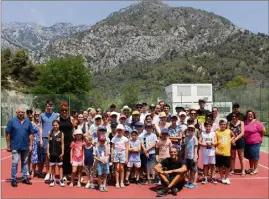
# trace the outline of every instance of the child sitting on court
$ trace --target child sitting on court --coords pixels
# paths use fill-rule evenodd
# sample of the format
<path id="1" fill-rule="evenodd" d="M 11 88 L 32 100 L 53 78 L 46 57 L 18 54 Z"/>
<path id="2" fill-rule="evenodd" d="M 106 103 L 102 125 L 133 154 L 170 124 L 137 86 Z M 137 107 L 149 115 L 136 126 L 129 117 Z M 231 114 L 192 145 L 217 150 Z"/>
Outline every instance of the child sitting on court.
<path id="1" fill-rule="evenodd" d="M 197 171 L 198 169 L 197 165 L 198 155 L 197 151 L 198 149 L 198 140 L 196 136 L 194 135 L 195 129 L 194 125 L 189 125 L 188 128 L 187 136 L 185 139 L 185 158 L 186 162 L 187 170 L 190 171 L 190 177 L 189 181 L 185 186 L 185 187 L 190 188 L 196 188 L 197 186 L 196 182 L 197 182 L 198 175 Z"/>
<path id="2" fill-rule="evenodd" d="M 63 162 L 64 146 L 64 134 L 60 131 L 59 130 L 59 126 L 60 124 L 58 120 L 56 120 L 52 122 L 53 128 L 48 134 L 48 138 L 47 153 L 49 160 L 50 168 L 50 172 L 52 176 L 52 182 L 50 183 L 50 187 L 51 187 L 55 186 L 56 182 L 55 177 L 55 166 L 57 165 L 59 169 L 59 173 L 60 177 L 59 183 L 61 187 L 64 187 L 65 185 L 62 179 L 63 177 L 63 171 L 62 166 Z"/>
<path id="3" fill-rule="evenodd" d="M 106 142 L 106 138 L 104 135 L 100 135 L 98 138 L 98 145 L 95 147 L 93 155 L 94 155 L 94 158 L 96 161 L 97 170 L 98 178 L 99 191 L 104 192 L 108 191 L 107 186 L 107 176 L 109 173 L 109 162 L 110 148 L 105 144 Z"/>
<path id="4" fill-rule="evenodd" d="M 204 122 L 205 132 L 202 132 L 200 137 L 199 139 L 199 143 L 202 148 L 202 159 L 203 165 L 204 177 L 202 180 L 202 184 L 206 184 L 208 182 L 207 178 L 208 174 L 208 169 L 210 168 L 211 173 L 210 171 L 211 181 L 215 184 L 217 184 L 217 180 L 214 178 L 215 168 L 215 146 L 217 145 L 217 141 L 215 132 L 212 131 L 212 123 L 208 122 Z"/>
<path id="5" fill-rule="evenodd" d="M 140 175 L 139 174 L 139 169 L 141 166 L 140 152 L 141 148 L 141 143 L 139 139 L 138 138 L 138 134 L 137 130 L 133 130 L 131 133 L 131 137 L 129 147 L 128 146 L 129 155 L 127 167 L 128 167 L 126 174 L 125 182 L 128 186 L 129 182 L 130 173 L 133 167 L 134 167 L 135 173 L 136 184 L 140 183 L 139 182 Z"/>
<path id="6" fill-rule="evenodd" d="M 77 187 L 81 187 L 81 182 L 82 170 L 84 163 L 84 148 L 85 144 L 83 141 L 83 133 L 81 129 L 76 129 L 74 133 L 73 134 L 75 138 L 75 139 L 71 144 L 70 158 L 72 166 L 72 171 L 71 182 L 69 185 L 69 187 L 73 187 L 75 175 L 78 173 L 78 180 Z"/>
<path id="7" fill-rule="evenodd" d="M 95 187 L 93 181 L 94 170 L 93 166 L 94 162 L 93 151 L 94 150 L 93 143 L 93 138 L 91 136 L 87 135 L 85 135 L 84 138 L 85 142 L 84 153 L 85 158 L 84 165 L 84 170 L 86 173 L 88 178 L 88 182 L 85 187 L 87 189 L 89 188 L 94 189 Z"/>

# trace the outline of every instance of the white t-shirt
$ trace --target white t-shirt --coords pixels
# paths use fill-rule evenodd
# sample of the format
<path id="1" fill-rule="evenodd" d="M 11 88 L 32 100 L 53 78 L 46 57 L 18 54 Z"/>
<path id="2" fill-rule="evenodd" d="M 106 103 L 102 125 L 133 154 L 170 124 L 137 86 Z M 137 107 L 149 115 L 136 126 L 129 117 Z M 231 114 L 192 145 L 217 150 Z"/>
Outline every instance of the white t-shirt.
<path id="1" fill-rule="evenodd" d="M 214 143 L 215 141 L 215 136 L 216 136 L 215 132 L 205 133 L 207 132 L 202 132 L 201 135 L 202 139 L 202 143 L 205 144 L 208 142 Z M 211 147 L 206 148 L 208 147 L 202 147 L 202 152 L 203 156 L 215 156 L 215 147 L 213 146 L 209 146 Z"/>
<path id="2" fill-rule="evenodd" d="M 111 141 L 114 145 L 114 150 L 117 152 L 124 152 L 126 149 L 126 143 L 129 141 L 127 137 L 123 136 L 122 137 L 114 136 Z"/>
<path id="3" fill-rule="evenodd" d="M 147 148 L 158 141 L 157 138 L 156 134 L 152 133 L 143 132 L 143 133 L 138 136 L 138 138 L 141 142 L 144 147 Z M 149 150 L 148 153 L 151 154 L 155 154 L 155 148 L 153 148 Z"/>

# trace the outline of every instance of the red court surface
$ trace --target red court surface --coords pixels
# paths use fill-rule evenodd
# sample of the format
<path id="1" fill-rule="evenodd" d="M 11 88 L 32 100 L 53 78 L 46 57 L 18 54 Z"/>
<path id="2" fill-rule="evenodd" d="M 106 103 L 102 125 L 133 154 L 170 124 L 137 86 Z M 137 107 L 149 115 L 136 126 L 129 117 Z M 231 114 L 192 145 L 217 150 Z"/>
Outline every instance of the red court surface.
<path id="1" fill-rule="evenodd" d="M 2 159 L 1 157 L 2 166 L 1 170 L 2 174 L 2 198 L 152 198 L 156 197 L 156 193 L 154 190 L 154 185 L 138 185 L 132 184 L 123 189 L 117 189 L 112 186 L 108 187 L 108 192 L 100 192 L 96 190 L 73 187 L 74 188 L 65 187 L 61 187 L 58 185 L 50 189 L 49 185 L 44 183 L 43 179 L 35 178 L 32 180 L 33 184 L 31 186 L 18 183 L 18 187 L 12 188 L 9 181 L 11 173 L 11 154 L 2 149 Z M 256 175 L 247 175 L 244 177 L 237 175 L 230 176 L 231 185 L 227 185 L 219 183 L 216 185 L 209 183 L 205 185 L 198 183 L 198 187 L 195 189 L 184 188 L 177 196 L 173 196 L 170 194 L 165 197 L 170 198 L 245 198 L 269 198 L 268 191 L 269 193 L 268 176 L 269 169 L 268 160 L 268 154 L 261 151 L 261 159 L 259 163 L 259 173 Z M 248 168 L 248 163 L 246 160 L 246 168 Z M 237 168 L 239 168 L 239 163 L 237 162 Z M 20 177 L 21 173 L 18 173 L 18 177 Z M 20 166 L 18 170 L 20 172 Z M 219 177 L 217 173 L 217 178 Z"/>

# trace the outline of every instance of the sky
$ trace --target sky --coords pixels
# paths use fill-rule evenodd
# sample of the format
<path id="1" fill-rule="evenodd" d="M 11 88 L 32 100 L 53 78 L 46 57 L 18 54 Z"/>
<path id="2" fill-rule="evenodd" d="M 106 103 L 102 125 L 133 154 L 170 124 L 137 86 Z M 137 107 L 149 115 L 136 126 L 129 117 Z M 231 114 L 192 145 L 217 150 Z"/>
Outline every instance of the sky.
<path id="1" fill-rule="evenodd" d="M 105 18 L 110 14 L 137 2 L 137 1 L 75 1 L 11 1 L 13 2 L 2 1 L 2 23 L 7 23 L 12 21 L 25 22 L 34 22 L 44 26 L 50 26 L 58 22 L 68 22 L 77 25 L 84 24 L 93 25 L 97 22 Z M 163 1 L 171 7 L 180 7 L 180 6 L 197 8 L 203 10 L 209 11 L 226 18 L 239 27 L 247 29 L 255 33 L 259 32 L 268 34 L 268 1 Z"/>

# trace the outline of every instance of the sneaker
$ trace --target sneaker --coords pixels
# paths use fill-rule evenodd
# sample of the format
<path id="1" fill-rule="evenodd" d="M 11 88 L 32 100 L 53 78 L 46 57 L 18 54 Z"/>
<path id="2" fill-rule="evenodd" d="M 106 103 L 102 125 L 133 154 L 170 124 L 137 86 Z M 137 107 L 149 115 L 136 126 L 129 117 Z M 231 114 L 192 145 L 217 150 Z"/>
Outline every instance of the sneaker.
<path id="1" fill-rule="evenodd" d="M 53 179 L 49 186 L 52 187 L 54 187 L 56 183 L 55 179 L 54 181 Z"/>
<path id="2" fill-rule="evenodd" d="M 178 189 L 175 187 L 174 187 L 171 189 L 172 195 L 176 196 L 178 192 Z"/>
<path id="3" fill-rule="evenodd" d="M 90 188 L 90 183 L 87 183 L 85 187 L 83 188 L 88 189 Z"/>
<path id="4" fill-rule="evenodd" d="M 140 184 L 140 182 L 138 178 L 135 182 L 135 184 Z"/>
<path id="5" fill-rule="evenodd" d="M 59 180 L 59 183 L 61 187 L 65 187 L 65 184 L 63 180 L 61 180 L 63 179 Z"/>
<path id="6" fill-rule="evenodd" d="M 208 183 L 207 178 L 203 178 L 202 180 L 202 184 L 204 184 Z"/>
<path id="7" fill-rule="evenodd" d="M 162 197 L 168 195 L 168 193 L 169 189 L 166 187 L 162 189 L 157 191 L 157 195 L 160 197 Z"/>
<path id="8" fill-rule="evenodd" d="M 90 187 L 91 189 L 95 189 L 95 185 L 92 183 L 90 183 Z"/>
<path id="9" fill-rule="evenodd" d="M 126 179 L 124 183 L 125 185 L 129 185 L 130 184 L 129 180 Z"/>
<path id="10" fill-rule="evenodd" d="M 65 175 L 63 178 L 63 181 L 67 181 L 67 177 Z"/>
<path id="11" fill-rule="evenodd" d="M 184 186 L 184 187 L 188 188 L 191 183 L 190 182 L 186 182 Z"/>
<path id="12" fill-rule="evenodd" d="M 103 190 L 104 192 L 108 192 L 108 190 L 107 186 L 103 186 Z"/>
<path id="13" fill-rule="evenodd" d="M 80 182 L 83 183 L 84 182 L 84 178 L 82 176 Z"/>
<path id="14" fill-rule="evenodd" d="M 188 186 L 188 188 L 191 188 L 192 189 L 197 187 L 198 186 L 192 183 L 191 182 Z"/>
<path id="15" fill-rule="evenodd" d="M 224 184 L 226 184 L 226 179 L 222 178 L 221 182 Z"/>
<path id="16" fill-rule="evenodd" d="M 104 187 L 102 185 L 99 187 L 99 191 L 102 192 L 104 191 Z"/>
<path id="17" fill-rule="evenodd" d="M 48 173 L 47 173 L 44 179 L 44 181 L 48 181 L 51 180 L 51 175 Z"/>
<path id="18" fill-rule="evenodd" d="M 157 186 L 158 186 L 162 185 L 161 181 L 159 181 L 154 184 Z"/>
<path id="19" fill-rule="evenodd" d="M 211 179 L 213 184 L 217 184 L 218 183 L 216 179 L 217 178 L 213 178 Z"/>
<path id="20" fill-rule="evenodd" d="M 226 178 L 226 184 L 230 185 L 231 184 L 229 178 Z"/>

